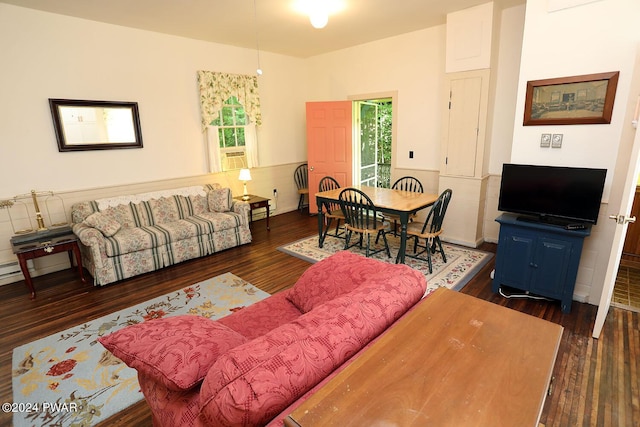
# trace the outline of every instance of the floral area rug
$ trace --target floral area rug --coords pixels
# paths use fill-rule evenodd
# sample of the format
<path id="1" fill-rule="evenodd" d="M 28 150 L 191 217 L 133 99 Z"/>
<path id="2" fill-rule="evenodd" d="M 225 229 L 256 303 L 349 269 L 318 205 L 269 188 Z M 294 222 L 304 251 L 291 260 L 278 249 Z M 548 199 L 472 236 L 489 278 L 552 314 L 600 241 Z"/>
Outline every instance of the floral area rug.
<path id="1" fill-rule="evenodd" d="M 202 315 L 214 320 L 269 296 L 269 294 L 260 290 L 231 273 L 226 273 L 185 288 L 24 345 L 13 350 L 12 373 L 13 403 L 16 408 L 13 421 L 15 427 L 29 426 L 84 427 L 94 425 L 144 398 L 137 380 L 137 371 L 128 367 L 109 352 L 96 339 L 126 326 L 152 319 L 184 314 Z"/>
<path id="2" fill-rule="evenodd" d="M 459 290 L 493 257 L 492 253 L 482 251 L 465 247 L 443 243 L 444 250 L 448 263 L 443 262 L 442 256 L 438 253 L 432 255 L 432 273 L 429 273 L 427 262 L 406 257 L 404 262 L 409 266 L 420 271 L 426 276 L 427 284 L 426 296 L 440 287 L 444 287 L 454 290 Z M 327 235 L 322 249 L 318 247 L 318 237 L 316 235 L 277 248 L 281 251 L 304 260 L 314 263 L 327 257 L 338 251 L 344 250 L 344 240 Z M 394 263 L 399 246 L 400 239 L 391 235 L 387 235 L 392 257 L 388 258 L 384 250 L 371 257 L 386 262 Z M 365 256 L 365 250 L 356 246 L 348 250 Z"/>

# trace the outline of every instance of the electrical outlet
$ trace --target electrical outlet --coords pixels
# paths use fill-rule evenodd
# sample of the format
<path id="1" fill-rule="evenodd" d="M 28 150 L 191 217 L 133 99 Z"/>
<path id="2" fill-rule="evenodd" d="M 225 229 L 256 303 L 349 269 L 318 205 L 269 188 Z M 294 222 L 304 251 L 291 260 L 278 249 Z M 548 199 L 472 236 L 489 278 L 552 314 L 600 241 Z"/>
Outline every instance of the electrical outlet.
<path id="1" fill-rule="evenodd" d="M 409 151 L 409 158 L 412 159 L 413 159 L 414 155 L 414 152 L 413 151 Z"/>
<path id="2" fill-rule="evenodd" d="M 273 190 L 273 194 L 274 198 L 277 198 L 277 189 L 274 188 Z"/>

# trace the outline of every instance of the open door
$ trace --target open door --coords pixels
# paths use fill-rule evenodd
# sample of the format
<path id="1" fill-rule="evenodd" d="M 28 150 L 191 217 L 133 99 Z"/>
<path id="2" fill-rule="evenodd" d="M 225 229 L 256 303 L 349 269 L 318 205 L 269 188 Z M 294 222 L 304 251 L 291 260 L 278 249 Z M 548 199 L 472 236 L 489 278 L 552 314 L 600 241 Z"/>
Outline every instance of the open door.
<path id="1" fill-rule="evenodd" d="M 617 161 L 615 171 L 626 171 L 619 205 L 610 206 L 610 218 L 616 222 L 610 257 L 605 275 L 603 288 L 592 334 L 593 338 L 599 338 L 609 310 L 622 254 L 628 223 L 636 220 L 629 217 L 632 207 L 640 166 L 640 134 L 637 130 L 638 116 L 640 109 L 640 44 L 636 55 L 629 100 L 625 117 L 625 127 L 622 132 Z M 615 174 L 612 187 L 615 187 L 616 181 L 620 186 L 622 182 Z"/>
<path id="2" fill-rule="evenodd" d="M 352 185 L 352 143 L 353 139 L 352 106 L 352 101 L 332 101 L 328 102 L 310 102 L 306 103 L 307 150 L 309 171 L 308 175 L 309 195 L 309 213 L 318 213 L 315 197 L 320 180 L 325 176 L 332 176 L 343 187 Z"/>
<path id="3" fill-rule="evenodd" d="M 617 221 L 612 244 L 612 249 L 605 277 L 603 290 L 600 301 L 592 335 L 595 338 L 599 338 L 601 332 L 609 310 L 615 284 L 616 277 L 619 267 L 623 249 L 627 229 L 630 222 L 635 222 L 636 218 L 627 216 L 631 212 L 635 194 L 635 190 L 640 170 L 640 133 L 636 130 L 632 148 L 629 157 L 629 163 L 626 176 L 620 205 L 616 214 L 610 215 L 609 219 Z M 638 105 L 640 105 L 640 96 L 638 99 Z M 617 164 L 615 169 L 619 169 Z"/>

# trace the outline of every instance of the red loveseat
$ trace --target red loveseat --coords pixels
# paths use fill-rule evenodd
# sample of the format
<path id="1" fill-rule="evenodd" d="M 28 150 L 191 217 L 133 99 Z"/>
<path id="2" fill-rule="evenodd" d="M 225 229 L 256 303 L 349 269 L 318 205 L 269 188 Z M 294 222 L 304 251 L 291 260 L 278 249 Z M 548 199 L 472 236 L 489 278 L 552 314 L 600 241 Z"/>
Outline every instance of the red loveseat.
<path id="1" fill-rule="evenodd" d="M 196 316 L 179 316 L 149 321 L 122 329 L 99 339 L 105 347 L 131 367 L 137 369 L 140 386 L 153 414 L 154 424 L 158 426 L 282 426 L 282 419 L 324 382 L 337 373 L 350 359 L 384 331 L 422 298 L 427 282 L 422 274 L 406 266 L 384 263 L 347 252 L 341 252 L 311 266 L 292 287 L 216 321 Z"/>

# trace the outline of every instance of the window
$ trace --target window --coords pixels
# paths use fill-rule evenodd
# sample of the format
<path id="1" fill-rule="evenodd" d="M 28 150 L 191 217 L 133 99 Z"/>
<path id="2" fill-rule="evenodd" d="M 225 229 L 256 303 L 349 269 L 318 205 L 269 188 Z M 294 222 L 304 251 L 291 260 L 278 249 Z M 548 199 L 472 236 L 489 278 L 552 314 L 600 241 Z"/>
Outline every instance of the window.
<path id="1" fill-rule="evenodd" d="M 247 163 L 245 149 L 245 127 L 248 123 L 247 117 L 244 108 L 234 95 L 225 101 L 219 114 L 219 117 L 213 120 L 210 124 L 218 127 L 218 135 L 222 165 L 224 171 L 247 168 Z"/>
<path id="2" fill-rule="evenodd" d="M 256 76 L 238 75 L 204 71 L 198 71 L 198 82 L 200 90 L 200 100 L 203 130 L 206 134 L 207 153 L 210 172 L 215 173 L 233 169 L 259 167 L 259 163 L 257 147 L 257 135 L 256 128 L 261 125 L 260 104 Z"/>
<path id="3" fill-rule="evenodd" d="M 243 107 L 235 96 L 233 96 L 226 100 L 223 106 L 218 118 L 214 119 L 210 124 L 213 126 L 218 126 L 220 149 L 241 147 L 245 147 L 245 126 L 248 124 L 246 115 Z"/>

